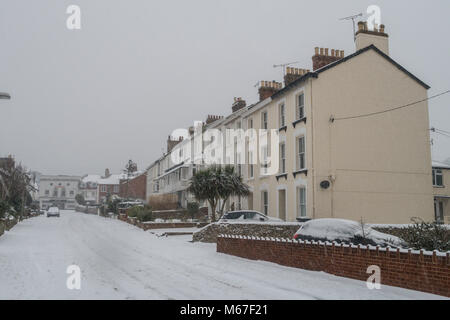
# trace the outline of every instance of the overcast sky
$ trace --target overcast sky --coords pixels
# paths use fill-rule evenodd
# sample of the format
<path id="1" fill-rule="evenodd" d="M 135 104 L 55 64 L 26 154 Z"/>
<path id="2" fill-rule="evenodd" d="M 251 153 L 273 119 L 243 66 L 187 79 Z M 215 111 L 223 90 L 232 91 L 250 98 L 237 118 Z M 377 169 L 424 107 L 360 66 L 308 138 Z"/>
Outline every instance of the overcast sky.
<path id="1" fill-rule="evenodd" d="M 311 58 L 315 46 L 343 49 L 346 55 L 354 52 L 351 21 L 339 21 L 339 18 L 366 11 L 368 4 L 378 4 L 381 9 L 381 19 L 390 37 L 390 56 L 430 86 L 429 95 L 450 89 L 450 44 L 448 40 L 450 28 L 450 1 L 375 1 L 201 0 L 158 1 L 142 0 L 70 0 L 1 0 L 0 9 L 0 90 L 11 93 L 12 101 L 0 100 L 0 156 L 12 154 L 27 167 L 48 174 L 70 174 L 103 173 L 105 168 L 117 173 L 131 157 L 142 170 L 161 155 L 169 134 L 173 129 L 187 127 L 211 114 L 225 115 L 231 112 L 232 97 L 241 96 L 250 104 L 257 101 L 257 92 L 254 86 L 258 80 L 282 80 L 281 70 L 273 68 L 273 64 L 302 61 L 294 66 L 311 69 Z M 450 132 L 450 94 L 429 102 L 431 126 Z M 450 138 L 434 134 L 433 157 L 439 161 L 450 157 Z M 81 6 L 81 30 L 67 30 L 66 25 L 66 8 L 72 4 Z"/>

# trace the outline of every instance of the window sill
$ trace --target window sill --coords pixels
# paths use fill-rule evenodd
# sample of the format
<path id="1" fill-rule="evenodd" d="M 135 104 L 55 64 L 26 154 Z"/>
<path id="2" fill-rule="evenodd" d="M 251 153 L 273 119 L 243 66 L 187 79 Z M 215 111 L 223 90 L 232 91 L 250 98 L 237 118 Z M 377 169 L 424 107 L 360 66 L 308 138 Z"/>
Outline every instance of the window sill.
<path id="1" fill-rule="evenodd" d="M 283 173 L 276 176 L 277 181 L 282 178 L 285 178 L 287 181 L 288 175 L 287 173 Z"/>
<path id="2" fill-rule="evenodd" d="M 304 122 L 306 125 L 306 119 L 308 118 L 304 117 L 302 118 L 297 120 L 293 122 L 292 123 L 293 127 L 295 128 L 298 123 Z"/>
<path id="3" fill-rule="evenodd" d="M 307 177 L 307 171 L 309 170 L 305 169 L 303 169 L 293 172 L 294 179 L 298 174 L 305 174 Z"/>
<path id="4" fill-rule="evenodd" d="M 281 127 L 277 130 L 280 132 L 282 131 L 287 132 L 287 126 L 286 125 Z"/>
<path id="5" fill-rule="evenodd" d="M 433 188 L 445 188 L 445 186 L 443 185 L 433 185 Z"/>

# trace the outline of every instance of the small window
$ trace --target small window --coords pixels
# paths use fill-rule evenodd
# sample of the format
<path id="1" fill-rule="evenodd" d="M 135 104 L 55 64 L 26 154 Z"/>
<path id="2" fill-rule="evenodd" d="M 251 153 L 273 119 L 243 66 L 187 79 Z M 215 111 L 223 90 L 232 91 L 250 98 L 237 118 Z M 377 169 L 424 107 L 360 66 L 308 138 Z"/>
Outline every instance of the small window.
<path id="1" fill-rule="evenodd" d="M 297 170 L 301 170 L 305 169 L 306 165 L 305 160 L 305 137 L 303 136 L 298 138 L 297 139 L 297 158 L 296 160 Z"/>
<path id="2" fill-rule="evenodd" d="M 100 189 L 102 193 L 103 192 L 106 192 L 107 190 L 106 185 L 102 185 Z"/>
<path id="3" fill-rule="evenodd" d="M 49 190 L 45 190 L 45 195 L 49 195 L 50 194 Z"/>
<path id="4" fill-rule="evenodd" d="M 281 143 L 280 146 L 280 174 L 285 173 L 286 173 L 286 153 L 285 143 Z"/>
<path id="5" fill-rule="evenodd" d="M 261 115 L 261 128 L 263 129 L 267 129 L 268 127 L 268 117 L 267 112 L 263 112 Z"/>
<path id="6" fill-rule="evenodd" d="M 253 154 L 250 150 L 248 153 L 249 170 L 248 174 L 250 179 L 254 177 L 254 171 L 253 158 Z"/>
<path id="7" fill-rule="evenodd" d="M 296 119 L 299 120 L 304 118 L 305 117 L 304 108 L 304 95 L 302 92 L 301 94 L 297 96 L 296 113 Z"/>
<path id="8" fill-rule="evenodd" d="M 437 186 L 442 187 L 443 185 L 443 177 L 442 170 L 440 169 L 434 169 L 432 170 L 433 186 Z"/>
<path id="9" fill-rule="evenodd" d="M 263 212 L 267 217 L 268 213 L 268 193 L 267 191 L 263 191 L 262 194 L 262 210 Z"/>
<path id="10" fill-rule="evenodd" d="M 280 128 L 285 126 L 286 125 L 285 116 L 285 105 L 283 102 L 282 105 L 281 103 L 279 107 L 280 121 L 280 126 L 279 126 Z"/>
<path id="11" fill-rule="evenodd" d="M 268 147 L 266 146 L 262 146 L 262 153 L 263 157 L 262 162 L 262 173 L 265 175 L 267 175 L 268 171 Z"/>
<path id="12" fill-rule="evenodd" d="M 306 188 L 302 186 L 302 187 L 297 188 L 297 199 L 298 204 L 297 215 L 299 217 L 306 217 Z"/>

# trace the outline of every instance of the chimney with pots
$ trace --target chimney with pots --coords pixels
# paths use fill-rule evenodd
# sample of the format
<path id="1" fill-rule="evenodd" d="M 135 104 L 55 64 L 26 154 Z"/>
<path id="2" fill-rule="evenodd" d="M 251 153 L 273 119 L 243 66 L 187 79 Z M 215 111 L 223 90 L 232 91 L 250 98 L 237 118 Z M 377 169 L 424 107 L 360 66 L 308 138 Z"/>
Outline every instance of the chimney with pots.
<path id="1" fill-rule="evenodd" d="M 240 97 L 235 97 L 234 100 L 234 102 L 232 106 L 232 111 L 233 113 L 245 107 L 247 102 Z"/>
<path id="2" fill-rule="evenodd" d="M 208 115 L 206 120 L 206 124 L 209 124 L 223 118 L 223 116 L 213 115 Z"/>
<path id="3" fill-rule="evenodd" d="M 359 21 L 358 24 L 358 29 L 355 35 L 355 43 L 357 51 L 373 44 L 384 53 L 389 56 L 389 47 L 388 34 L 385 33 L 385 27 L 382 23 L 379 27 L 375 25 L 373 30 L 369 30 L 367 22 Z"/>
<path id="4" fill-rule="evenodd" d="M 285 86 L 287 86 L 310 71 L 309 69 L 302 69 L 290 67 L 287 67 L 286 69 L 286 73 L 284 77 Z"/>
<path id="5" fill-rule="evenodd" d="M 176 145 L 182 141 L 183 141 L 183 137 L 181 136 L 177 139 L 172 139 L 172 138 L 169 134 L 167 142 L 167 152 L 169 153 Z"/>
<path id="6" fill-rule="evenodd" d="M 258 90 L 260 98 L 260 101 L 262 101 L 269 97 L 270 97 L 282 88 L 282 83 L 274 81 L 261 81 L 260 84 L 259 90 Z"/>
<path id="7" fill-rule="evenodd" d="M 344 51 L 342 50 L 331 49 L 331 52 L 329 52 L 329 48 L 323 48 L 315 47 L 315 54 L 312 58 L 313 66 L 313 71 L 314 71 L 323 67 L 327 65 L 343 58 L 344 58 Z"/>

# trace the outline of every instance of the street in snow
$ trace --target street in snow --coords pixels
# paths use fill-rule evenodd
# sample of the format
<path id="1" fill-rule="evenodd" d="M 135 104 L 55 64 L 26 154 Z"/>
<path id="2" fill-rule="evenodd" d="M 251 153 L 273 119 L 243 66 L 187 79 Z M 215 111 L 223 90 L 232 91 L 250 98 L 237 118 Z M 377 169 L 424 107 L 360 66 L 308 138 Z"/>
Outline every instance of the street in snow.
<path id="1" fill-rule="evenodd" d="M 60 218 L 48 218 L 41 216 L 23 221 L 0 238 L 0 299 L 444 299 L 439 296 L 385 285 L 379 290 L 369 290 L 365 282 L 333 276 L 322 272 L 315 272 L 285 267 L 262 261 L 253 261 L 216 253 L 216 244 L 190 243 L 191 236 L 160 237 L 160 233 L 145 232 L 138 228 L 117 220 L 70 211 L 62 211 Z M 69 290 L 66 284 L 69 276 L 66 272 L 69 265 L 78 265 L 81 271 L 81 290 Z"/>

